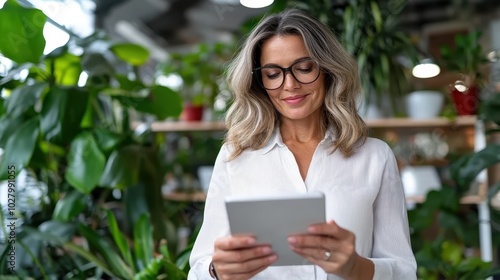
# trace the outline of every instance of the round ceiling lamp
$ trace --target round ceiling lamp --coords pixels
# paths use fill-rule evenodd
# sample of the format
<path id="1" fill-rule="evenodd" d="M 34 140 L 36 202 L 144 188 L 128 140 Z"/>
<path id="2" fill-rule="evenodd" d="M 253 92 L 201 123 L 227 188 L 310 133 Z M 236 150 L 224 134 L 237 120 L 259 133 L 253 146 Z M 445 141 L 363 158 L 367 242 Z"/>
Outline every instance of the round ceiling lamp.
<path id="1" fill-rule="evenodd" d="M 273 0 L 240 0 L 240 3 L 244 6 L 250 8 L 261 8 L 266 7 L 270 5 L 275 1 Z"/>
<path id="2" fill-rule="evenodd" d="M 412 73 L 414 77 L 421 78 L 431 78 L 437 76 L 440 72 L 440 68 L 433 60 L 429 59 L 423 59 L 420 64 L 416 65 L 412 70 Z"/>

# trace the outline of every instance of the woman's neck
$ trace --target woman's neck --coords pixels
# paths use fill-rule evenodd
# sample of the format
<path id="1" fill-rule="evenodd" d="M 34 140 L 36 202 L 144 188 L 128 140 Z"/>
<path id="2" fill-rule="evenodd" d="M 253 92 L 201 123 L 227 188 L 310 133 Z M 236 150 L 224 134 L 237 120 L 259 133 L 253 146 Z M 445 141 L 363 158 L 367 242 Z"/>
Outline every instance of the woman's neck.
<path id="1" fill-rule="evenodd" d="M 280 130 L 282 138 L 284 143 L 291 141 L 298 143 L 306 143 L 312 141 L 316 142 L 320 142 L 324 138 L 325 130 L 324 126 L 319 119 L 314 122 L 308 121 L 282 120 L 280 124 Z"/>

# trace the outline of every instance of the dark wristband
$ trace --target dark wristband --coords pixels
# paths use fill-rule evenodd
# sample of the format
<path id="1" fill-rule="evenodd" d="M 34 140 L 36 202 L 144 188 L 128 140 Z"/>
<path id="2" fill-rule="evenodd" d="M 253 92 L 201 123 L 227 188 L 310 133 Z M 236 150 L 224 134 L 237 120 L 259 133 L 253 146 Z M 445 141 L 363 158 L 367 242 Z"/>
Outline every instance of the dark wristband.
<path id="1" fill-rule="evenodd" d="M 211 262 L 209 266 L 209 270 L 210 274 L 213 278 L 217 280 L 218 279 L 216 271 L 214 266 L 212 262 Z"/>

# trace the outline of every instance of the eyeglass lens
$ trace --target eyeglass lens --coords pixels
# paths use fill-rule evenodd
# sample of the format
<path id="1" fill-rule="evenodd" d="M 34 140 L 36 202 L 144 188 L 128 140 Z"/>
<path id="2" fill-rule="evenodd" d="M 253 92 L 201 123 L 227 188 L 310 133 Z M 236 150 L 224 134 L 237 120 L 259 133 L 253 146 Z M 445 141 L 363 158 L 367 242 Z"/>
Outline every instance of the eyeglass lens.
<path id="1" fill-rule="evenodd" d="M 299 82 L 303 84 L 313 83 L 319 76 L 319 67 L 315 61 L 311 60 L 306 60 L 304 61 L 299 61 L 287 68 L 283 68 L 275 66 L 265 66 L 259 69 L 260 73 L 261 81 L 263 87 L 269 90 L 276 89 L 282 86 L 284 82 L 285 78 L 285 70 L 291 71 L 292 76 Z"/>

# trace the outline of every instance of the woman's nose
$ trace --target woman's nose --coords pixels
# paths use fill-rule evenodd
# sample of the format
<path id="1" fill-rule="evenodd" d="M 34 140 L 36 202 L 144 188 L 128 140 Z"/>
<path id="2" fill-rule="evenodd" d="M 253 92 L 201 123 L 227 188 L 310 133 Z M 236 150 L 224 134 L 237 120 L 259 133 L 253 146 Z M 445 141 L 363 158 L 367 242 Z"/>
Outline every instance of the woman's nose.
<path id="1" fill-rule="evenodd" d="M 291 72 L 285 72 L 284 79 L 284 87 L 282 87 L 286 90 L 292 90 L 297 88 L 300 87 L 300 83 L 298 82 L 292 74 Z"/>

